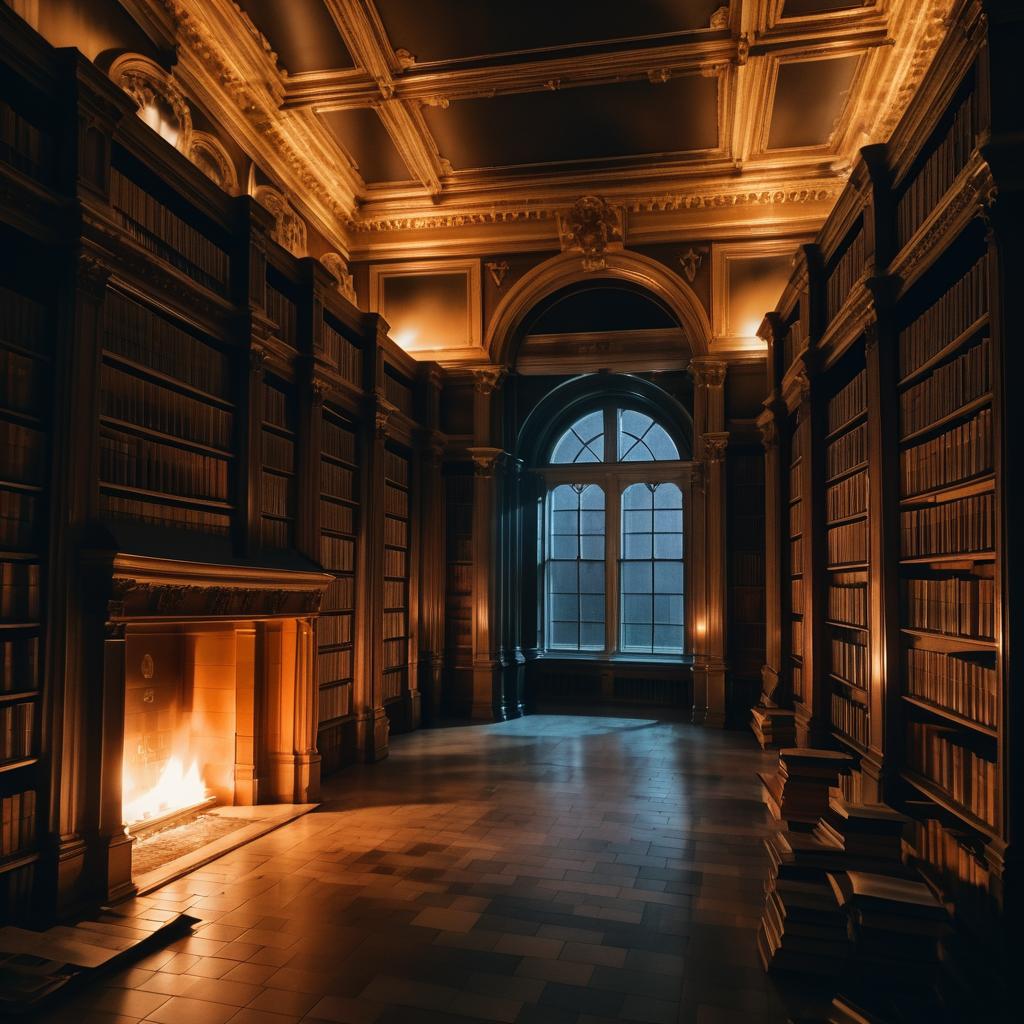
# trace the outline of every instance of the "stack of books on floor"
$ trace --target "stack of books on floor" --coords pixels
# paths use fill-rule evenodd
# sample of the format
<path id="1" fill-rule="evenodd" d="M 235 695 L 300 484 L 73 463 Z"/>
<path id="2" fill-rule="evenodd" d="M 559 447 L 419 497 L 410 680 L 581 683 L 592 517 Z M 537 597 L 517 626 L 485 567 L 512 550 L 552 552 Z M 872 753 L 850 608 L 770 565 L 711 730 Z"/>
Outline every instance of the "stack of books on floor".
<path id="1" fill-rule="evenodd" d="M 943 1002 L 939 989 L 943 969 L 941 942 L 953 932 L 948 912 L 929 886 L 918 878 L 901 878 L 859 871 L 847 871 L 829 875 L 829 880 L 837 902 L 846 911 L 855 948 L 855 968 L 853 972 L 865 1004 L 882 1012 L 912 1010 L 927 1020 L 929 1006 L 939 1012 Z"/>
<path id="2" fill-rule="evenodd" d="M 850 804 L 841 796 L 830 797 L 828 809 L 815 826 L 814 835 L 841 848 L 845 854 L 848 867 L 864 870 L 880 870 L 886 874 L 906 874 L 908 869 L 904 869 L 901 864 L 904 832 L 909 819 L 885 805 L 875 804 Z"/>
<path id="3" fill-rule="evenodd" d="M 807 748 L 785 748 L 779 751 L 779 765 L 776 773 L 758 773 L 763 789 L 763 797 L 773 816 L 787 822 L 790 827 L 813 827 L 821 816 L 827 811 L 832 788 L 837 786 L 840 774 L 849 770 L 854 762 L 850 756 L 838 751 Z"/>
<path id="4" fill-rule="evenodd" d="M 756 706 L 751 709 L 751 728 L 762 749 L 789 747 L 795 742 L 795 715 L 792 710 L 776 707 Z"/>

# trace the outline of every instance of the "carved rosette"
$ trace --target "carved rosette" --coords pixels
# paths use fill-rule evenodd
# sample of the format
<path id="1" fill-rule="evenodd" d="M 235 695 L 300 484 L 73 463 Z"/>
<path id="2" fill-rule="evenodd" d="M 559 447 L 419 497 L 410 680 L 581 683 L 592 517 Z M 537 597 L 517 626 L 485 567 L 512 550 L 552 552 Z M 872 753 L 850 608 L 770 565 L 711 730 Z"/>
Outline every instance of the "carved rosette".
<path id="1" fill-rule="evenodd" d="M 567 212 L 557 214 L 562 252 L 577 251 L 582 253 L 584 270 L 588 272 L 603 270 L 606 266 L 606 252 L 614 246 L 624 242 L 624 212 L 621 207 L 613 207 L 602 197 L 594 195 L 582 196 Z"/>

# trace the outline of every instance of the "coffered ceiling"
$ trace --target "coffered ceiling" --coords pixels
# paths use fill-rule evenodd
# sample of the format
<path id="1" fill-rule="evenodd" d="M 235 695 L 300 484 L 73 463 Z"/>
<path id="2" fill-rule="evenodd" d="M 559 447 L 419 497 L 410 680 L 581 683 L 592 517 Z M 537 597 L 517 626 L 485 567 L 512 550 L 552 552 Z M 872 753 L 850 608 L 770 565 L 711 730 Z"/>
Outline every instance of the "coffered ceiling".
<path id="1" fill-rule="evenodd" d="M 297 197 L 314 216 L 334 218 L 350 252 L 452 251 L 503 243 L 511 251 L 557 230 L 553 214 L 587 191 L 603 194 L 630 214 L 630 231 L 651 239 L 734 228 L 739 219 L 765 231 L 813 229 L 826 213 L 859 146 L 887 136 L 937 45 L 949 0 L 536 0 L 133 0 L 129 5 L 163 19 L 179 50 L 177 72 L 211 103 L 237 111 L 240 136 L 271 141 L 273 167 L 286 187 L 301 180 L 307 194 Z"/>

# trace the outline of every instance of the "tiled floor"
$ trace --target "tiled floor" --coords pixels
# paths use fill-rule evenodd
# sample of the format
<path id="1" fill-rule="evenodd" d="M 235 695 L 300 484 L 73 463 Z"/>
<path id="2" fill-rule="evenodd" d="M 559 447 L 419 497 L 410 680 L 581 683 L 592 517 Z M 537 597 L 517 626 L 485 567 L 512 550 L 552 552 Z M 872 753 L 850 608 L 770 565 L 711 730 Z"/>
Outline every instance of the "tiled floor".
<path id="1" fill-rule="evenodd" d="M 770 826 L 755 785 L 755 770 L 770 762 L 749 736 L 639 719 L 533 716 L 506 724 L 427 731 L 395 739 L 389 761 L 349 770 L 325 785 L 322 808 L 133 904 L 185 911 L 203 920 L 196 932 L 51 1014 L 49 1022 L 125 1024 L 142 1020 L 172 1024 L 284 1024 L 321 1021 L 355 1024 L 492 1021 L 538 1024 L 593 1024 L 610 1021 L 774 1024 L 786 1015 L 759 965 L 754 941 L 766 864 L 760 840 Z"/>

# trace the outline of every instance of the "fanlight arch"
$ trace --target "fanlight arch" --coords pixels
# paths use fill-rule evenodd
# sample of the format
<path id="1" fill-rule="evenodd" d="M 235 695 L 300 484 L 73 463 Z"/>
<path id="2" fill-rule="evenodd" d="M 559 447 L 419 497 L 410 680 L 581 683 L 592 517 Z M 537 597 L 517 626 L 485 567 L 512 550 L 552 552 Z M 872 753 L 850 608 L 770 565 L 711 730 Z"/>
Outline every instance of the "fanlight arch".
<path id="1" fill-rule="evenodd" d="M 172 75 L 151 59 L 136 53 L 125 53 L 112 62 L 108 72 L 110 79 L 137 102 L 140 117 L 162 137 L 182 153 L 189 155 L 191 151 L 193 132 L 191 113 L 185 96 Z"/>
<path id="2" fill-rule="evenodd" d="M 189 153 L 190 160 L 211 180 L 230 195 L 237 195 L 239 191 L 238 176 L 233 162 L 225 147 L 213 134 L 194 130 Z"/>
<path id="3" fill-rule="evenodd" d="M 593 279 L 597 276 L 629 282 L 647 291 L 660 300 L 673 315 L 683 330 L 693 355 L 706 354 L 711 336 L 711 325 L 704 307 L 687 283 L 663 264 L 639 253 L 623 250 L 605 253 L 606 265 L 598 275 L 584 270 L 579 254 L 570 252 L 555 256 L 529 271 L 511 289 L 499 304 L 487 326 L 484 346 L 493 362 L 505 365 L 511 364 L 519 332 L 526 318 L 538 303 L 554 292 L 576 282 Z"/>

